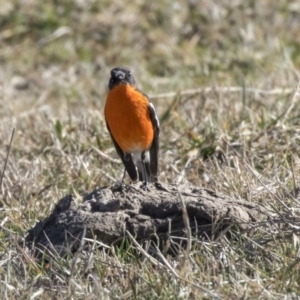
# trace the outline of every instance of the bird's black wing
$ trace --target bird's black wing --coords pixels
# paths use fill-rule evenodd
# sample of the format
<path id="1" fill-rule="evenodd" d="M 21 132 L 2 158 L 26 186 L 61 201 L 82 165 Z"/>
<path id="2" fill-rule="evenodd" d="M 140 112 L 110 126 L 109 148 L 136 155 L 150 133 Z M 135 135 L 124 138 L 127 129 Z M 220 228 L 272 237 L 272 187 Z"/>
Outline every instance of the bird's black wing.
<path id="1" fill-rule="evenodd" d="M 112 134 L 111 133 L 109 126 L 106 121 L 106 125 L 109 132 L 115 148 L 124 165 L 127 172 L 132 181 L 137 181 L 138 179 L 138 174 L 133 160 L 131 154 L 125 154 L 115 140 Z"/>
<path id="2" fill-rule="evenodd" d="M 150 118 L 154 129 L 154 138 L 149 150 L 150 158 L 150 163 L 146 162 L 145 164 L 146 172 L 149 173 L 150 170 L 150 176 L 148 175 L 148 178 L 149 182 L 156 182 L 158 179 L 158 170 L 159 148 L 159 141 L 160 127 L 159 120 L 154 107 L 150 100 L 148 96 L 137 88 L 137 90 L 143 94 L 148 100 L 149 102 L 149 107 L 148 105 Z M 140 177 L 141 179 L 141 174 Z"/>
<path id="3" fill-rule="evenodd" d="M 151 181 L 157 181 L 158 169 L 159 148 L 159 141 L 160 127 L 158 117 L 156 113 L 155 109 L 152 103 L 149 102 L 149 111 L 154 130 L 154 138 L 151 146 L 149 150 L 150 156 L 150 171 L 152 179 Z"/>

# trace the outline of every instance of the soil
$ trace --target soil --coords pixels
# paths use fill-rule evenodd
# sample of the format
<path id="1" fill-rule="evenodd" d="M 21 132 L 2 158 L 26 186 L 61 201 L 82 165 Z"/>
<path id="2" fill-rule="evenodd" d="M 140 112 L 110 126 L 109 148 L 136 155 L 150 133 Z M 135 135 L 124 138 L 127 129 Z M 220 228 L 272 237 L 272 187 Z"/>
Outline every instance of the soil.
<path id="1" fill-rule="evenodd" d="M 267 219 L 268 213 L 262 206 L 239 199 L 235 199 L 204 188 L 199 188 L 188 185 L 162 185 L 158 183 L 149 185 L 147 190 L 141 188 L 141 182 L 124 186 L 118 185 L 111 187 L 102 187 L 83 197 L 83 201 L 77 204 L 72 195 L 67 195 L 59 201 L 51 215 L 38 223 L 29 231 L 26 237 L 26 244 L 30 249 L 41 250 L 35 252 L 42 252 L 46 249 L 54 249 L 63 255 L 68 250 L 75 252 L 78 248 L 83 237 L 96 240 L 109 246 L 119 242 L 130 233 L 136 240 L 151 239 L 159 237 L 165 240 L 174 237 L 186 237 L 188 232 L 191 232 L 193 237 L 214 239 L 219 238 L 223 234 L 227 234 L 234 229 L 249 233 L 256 223 Z"/>

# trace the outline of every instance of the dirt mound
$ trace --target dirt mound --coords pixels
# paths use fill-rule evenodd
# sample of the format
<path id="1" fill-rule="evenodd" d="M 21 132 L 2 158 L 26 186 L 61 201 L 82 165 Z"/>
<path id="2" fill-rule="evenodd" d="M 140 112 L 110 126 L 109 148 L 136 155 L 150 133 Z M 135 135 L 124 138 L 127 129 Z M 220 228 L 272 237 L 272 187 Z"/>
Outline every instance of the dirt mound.
<path id="1" fill-rule="evenodd" d="M 235 199 L 206 189 L 183 185 L 178 186 L 172 185 L 150 184 L 147 191 L 140 188 L 140 183 L 124 186 L 102 187 L 83 197 L 82 203 L 76 203 L 71 195 L 67 195 L 59 201 L 51 215 L 44 220 L 37 223 L 28 233 L 26 240 L 27 245 L 32 249 L 44 250 L 50 247 L 63 254 L 67 249 L 75 252 L 80 243 L 84 231 L 85 238 L 96 239 L 102 243 L 109 245 L 118 241 L 129 233 L 138 240 L 152 238 L 156 236 L 167 238 L 170 234 L 180 237 L 185 236 L 190 229 L 194 236 L 215 238 L 231 227 L 236 225 L 239 230 L 250 230 L 254 223 L 266 219 L 267 213 L 265 209 L 257 204 Z"/>

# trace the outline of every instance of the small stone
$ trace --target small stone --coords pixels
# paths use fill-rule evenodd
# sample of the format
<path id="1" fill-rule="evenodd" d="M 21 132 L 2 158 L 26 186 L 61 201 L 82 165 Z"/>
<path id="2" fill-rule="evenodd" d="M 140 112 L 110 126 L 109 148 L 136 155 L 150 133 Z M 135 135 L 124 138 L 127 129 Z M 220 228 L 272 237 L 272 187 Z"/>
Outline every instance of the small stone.
<path id="1" fill-rule="evenodd" d="M 21 76 L 14 76 L 13 78 L 12 76 L 11 82 L 12 86 L 16 89 L 20 90 L 27 89 L 29 85 L 29 83 L 27 79 Z"/>

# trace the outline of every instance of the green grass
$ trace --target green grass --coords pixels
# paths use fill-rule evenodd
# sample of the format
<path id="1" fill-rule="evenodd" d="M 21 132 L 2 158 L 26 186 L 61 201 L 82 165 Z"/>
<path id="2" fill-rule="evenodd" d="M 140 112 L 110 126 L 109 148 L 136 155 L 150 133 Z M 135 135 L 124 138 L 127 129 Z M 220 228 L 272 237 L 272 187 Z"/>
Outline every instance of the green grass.
<path id="1" fill-rule="evenodd" d="M 12 129 L 15 133 L 1 189 L 0 213 L 0 293 L 4 299 L 210 299 L 210 295 L 203 288 L 222 299 L 293 299 L 300 295 L 299 229 L 300 123 L 299 95 L 295 93 L 299 80 L 299 17 L 300 7 L 297 1 L 175 1 L 138 2 L 89 0 L 85 1 L 0 1 L 0 154 L 3 168 Z M 164 254 L 146 259 L 141 248 L 127 239 L 121 246 L 103 250 L 93 243 L 75 257 L 71 254 L 63 258 L 53 252 L 50 261 L 37 261 L 22 245 L 23 236 L 35 223 L 49 215 L 57 201 L 67 193 L 73 193 L 79 202 L 80 196 L 100 186 L 109 185 L 121 178 L 123 171 L 106 129 L 103 113 L 109 75 L 112 68 L 119 65 L 131 67 L 141 89 L 151 97 L 161 120 L 160 182 L 165 183 L 176 183 L 182 170 L 186 167 L 184 181 L 263 205 L 276 217 L 279 211 L 282 222 L 276 230 L 267 223 L 261 224 L 248 235 L 232 230 L 230 240 L 224 236 L 218 240 L 204 241 L 194 237 L 191 252 L 187 253 L 183 250 L 175 257 Z M 151 244 L 149 253 L 153 254 L 156 248 Z M 93 147 L 102 151 L 106 156 L 98 154 Z"/>

